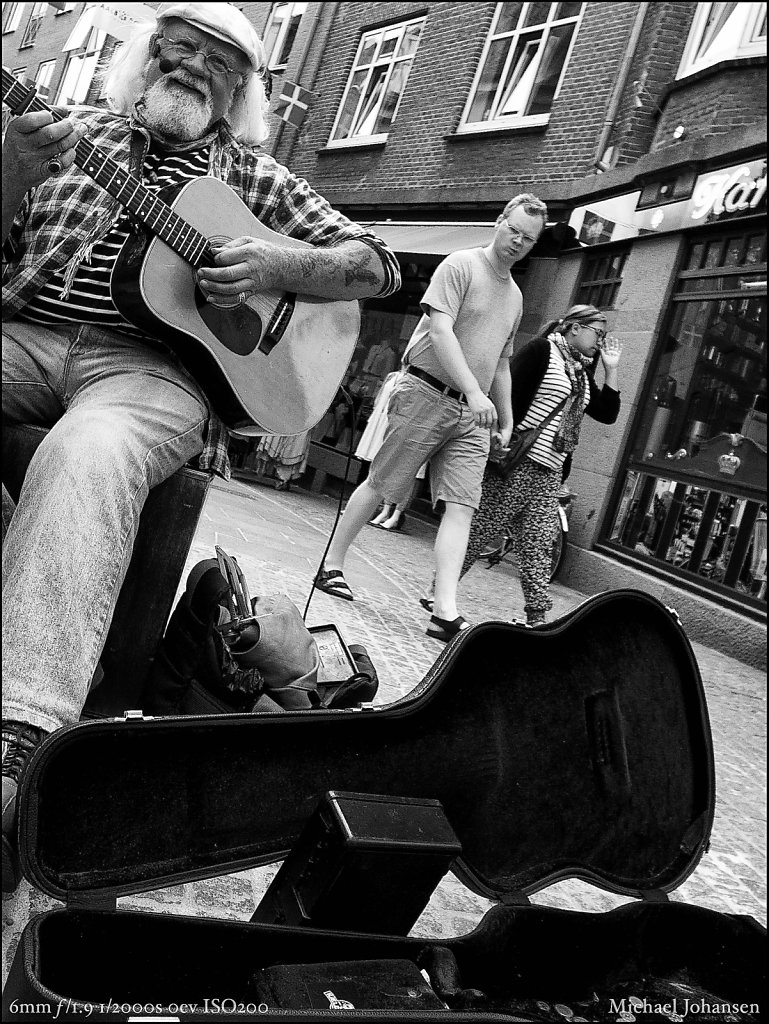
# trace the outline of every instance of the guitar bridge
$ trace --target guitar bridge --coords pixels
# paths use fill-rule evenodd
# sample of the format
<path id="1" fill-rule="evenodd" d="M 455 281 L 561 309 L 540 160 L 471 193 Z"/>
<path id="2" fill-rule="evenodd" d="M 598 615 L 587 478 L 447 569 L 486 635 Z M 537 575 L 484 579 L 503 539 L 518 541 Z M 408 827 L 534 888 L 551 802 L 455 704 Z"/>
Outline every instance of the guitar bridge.
<path id="1" fill-rule="evenodd" d="M 296 293 L 287 293 L 277 306 L 264 336 L 257 347 L 259 351 L 269 354 L 282 338 L 289 325 L 295 308 Z"/>

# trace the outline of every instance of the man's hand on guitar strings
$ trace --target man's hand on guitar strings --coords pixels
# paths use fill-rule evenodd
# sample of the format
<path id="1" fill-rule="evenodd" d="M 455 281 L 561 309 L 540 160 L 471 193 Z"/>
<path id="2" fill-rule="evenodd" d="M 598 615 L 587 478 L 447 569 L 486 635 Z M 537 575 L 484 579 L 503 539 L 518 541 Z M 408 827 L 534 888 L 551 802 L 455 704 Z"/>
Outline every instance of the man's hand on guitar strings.
<path id="1" fill-rule="evenodd" d="M 198 282 L 208 301 L 215 303 L 223 299 L 237 298 L 242 292 L 247 298 L 259 292 L 267 291 L 280 286 L 281 255 L 286 251 L 247 235 L 223 243 L 215 249 L 215 267 L 201 267 L 197 273 Z"/>
<path id="2" fill-rule="evenodd" d="M 71 167 L 75 159 L 75 146 L 86 133 L 85 126 L 66 117 L 62 120 L 55 121 L 53 115 L 46 110 L 22 115 L 10 120 L 3 145 L 3 177 L 4 187 L 13 187 L 14 191 L 24 192 L 45 180 L 48 176 L 59 174 Z"/>

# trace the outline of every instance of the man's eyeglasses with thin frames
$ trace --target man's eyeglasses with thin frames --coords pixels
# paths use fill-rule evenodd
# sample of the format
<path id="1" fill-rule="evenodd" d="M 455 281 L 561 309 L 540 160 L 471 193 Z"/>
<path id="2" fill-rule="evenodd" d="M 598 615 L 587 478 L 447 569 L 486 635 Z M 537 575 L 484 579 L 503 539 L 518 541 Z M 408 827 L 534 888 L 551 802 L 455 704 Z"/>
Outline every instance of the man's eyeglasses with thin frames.
<path id="1" fill-rule="evenodd" d="M 515 227 L 507 221 L 506 222 L 508 229 L 515 238 L 523 241 L 528 245 L 532 245 L 538 240 L 522 232 L 519 228 Z"/>
<path id="2" fill-rule="evenodd" d="M 244 77 L 243 73 L 229 65 L 223 55 L 216 53 L 210 53 L 198 48 L 190 39 L 177 39 L 164 35 L 158 35 L 158 42 L 165 41 L 165 49 L 175 54 L 181 62 L 194 59 L 199 53 L 203 55 L 204 64 L 211 75 L 220 76 L 235 74 L 242 78 Z M 272 91 L 272 76 L 268 68 L 264 68 L 260 73 L 264 86 L 266 98 L 270 98 Z"/>

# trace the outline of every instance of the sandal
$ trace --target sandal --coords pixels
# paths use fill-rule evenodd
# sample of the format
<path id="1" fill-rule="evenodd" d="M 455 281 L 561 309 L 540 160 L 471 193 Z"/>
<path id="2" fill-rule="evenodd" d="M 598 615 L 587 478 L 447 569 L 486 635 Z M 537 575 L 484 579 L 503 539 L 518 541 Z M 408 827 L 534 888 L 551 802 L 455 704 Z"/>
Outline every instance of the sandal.
<path id="1" fill-rule="evenodd" d="M 446 642 L 452 639 L 462 632 L 470 628 L 470 623 L 461 616 L 459 616 L 453 620 L 445 620 L 432 614 L 429 626 L 426 631 L 426 635 L 439 640 Z"/>
<path id="2" fill-rule="evenodd" d="M 354 597 L 352 592 L 344 578 L 342 570 L 333 569 L 331 570 L 320 570 L 317 575 L 315 581 L 316 588 L 332 596 L 338 597 L 345 600 L 353 601 Z"/>

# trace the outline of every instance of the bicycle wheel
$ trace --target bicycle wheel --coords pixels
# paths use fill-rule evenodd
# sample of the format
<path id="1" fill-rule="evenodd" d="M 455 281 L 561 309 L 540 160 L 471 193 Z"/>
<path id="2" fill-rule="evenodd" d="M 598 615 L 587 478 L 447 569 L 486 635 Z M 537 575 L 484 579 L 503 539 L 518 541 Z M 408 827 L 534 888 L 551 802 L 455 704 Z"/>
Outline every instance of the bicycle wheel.
<path id="1" fill-rule="evenodd" d="M 567 544 L 567 535 L 564 531 L 559 517 L 552 548 L 551 557 L 550 582 L 554 580 L 562 567 L 566 552 Z"/>
<path id="2" fill-rule="evenodd" d="M 485 560 L 489 563 L 489 567 L 496 565 L 503 559 L 510 549 L 510 543 L 506 534 L 502 534 L 498 537 L 493 539 L 487 547 L 479 553 L 478 558 Z"/>

